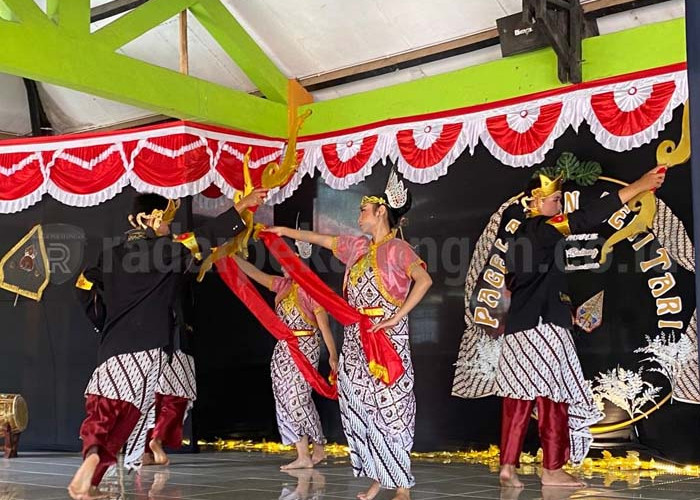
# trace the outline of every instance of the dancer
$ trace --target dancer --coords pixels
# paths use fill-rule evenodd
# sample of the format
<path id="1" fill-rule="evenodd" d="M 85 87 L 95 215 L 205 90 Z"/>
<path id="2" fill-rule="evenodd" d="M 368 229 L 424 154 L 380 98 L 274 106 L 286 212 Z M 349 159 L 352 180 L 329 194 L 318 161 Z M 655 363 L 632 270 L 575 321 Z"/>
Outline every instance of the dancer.
<path id="1" fill-rule="evenodd" d="M 284 445 L 294 444 L 297 451 L 297 459 L 288 464 L 281 466 L 282 470 L 310 468 L 325 459 L 324 438 L 318 412 L 312 398 L 312 389 L 294 362 L 291 355 L 286 341 L 281 340 L 276 343 L 271 362 L 271 372 L 273 392 L 275 399 L 278 428 Z M 270 275 L 258 269 L 250 263 L 237 256 L 235 258 L 240 269 L 250 278 L 276 293 L 275 300 L 275 309 L 277 314 L 298 339 L 300 349 L 314 367 L 318 368 L 320 353 L 319 330 L 329 353 L 329 363 L 333 372 L 338 370 L 338 355 L 326 311 L 321 307 L 284 272 L 284 277 Z M 313 446 L 313 453 L 309 455 L 309 441 Z"/>
<path id="2" fill-rule="evenodd" d="M 561 265 L 563 248 L 559 243 L 566 235 L 593 229 L 638 194 L 658 188 L 664 181 L 665 169 L 657 167 L 626 187 L 609 194 L 570 214 L 562 214 L 561 178 L 551 179 L 543 175 L 530 181 L 523 202 L 527 217 L 507 243 L 506 262 L 508 287 L 511 292 L 511 302 L 507 317 L 505 335 L 496 374 L 496 394 L 503 397 L 500 469 L 501 486 L 519 488 L 524 487 L 516 472 L 530 416 L 536 405 L 540 439 L 544 454 L 542 481 L 543 486 L 582 487 L 586 485 L 561 469 L 570 458 L 577 464 L 584 459 L 592 440 L 589 427 L 603 417 L 593 401 L 591 392 L 584 378 L 570 331 L 572 323 L 564 271 Z"/>
<path id="3" fill-rule="evenodd" d="M 228 239 L 244 229 L 239 212 L 262 203 L 267 191 L 259 188 L 237 203 L 234 208 L 221 215 L 195 233 L 186 233 L 173 238 L 170 234 L 170 225 L 178 207 L 177 203 L 154 194 L 139 195 L 135 200 L 133 213 L 129 218 L 135 229 L 128 232 L 124 241 L 100 254 L 96 265 L 85 270 L 76 283 L 84 304 L 104 304 L 105 308 L 98 349 L 98 364 L 85 391 L 87 416 L 81 427 L 84 460 L 68 487 L 69 495 L 75 499 L 87 500 L 101 496 L 98 486 L 109 465 L 116 462 L 117 453 L 129 439 L 125 466 L 136 467 L 144 449 L 149 413 L 154 404 L 155 395 L 174 349 L 175 321 L 174 310 L 180 285 L 190 258 L 199 258 L 221 239 Z"/>
<path id="4" fill-rule="evenodd" d="M 362 313 L 373 317 L 373 332 L 384 328 L 401 360 L 405 372 L 390 387 L 372 375 L 360 339 L 359 325 L 355 324 L 346 327 L 338 371 L 338 387 L 342 424 L 351 452 L 351 462 L 355 476 L 372 478 L 373 482 L 368 490 L 357 495 L 362 500 L 372 500 L 383 487 L 397 490 L 393 500 L 410 500 L 410 489 L 415 483 L 411 470 L 410 453 L 413 445 L 415 422 L 414 376 L 410 352 L 408 314 L 420 301 L 433 283 L 423 263 L 408 243 L 395 237 L 401 218 L 411 207 L 411 195 L 393 170 L 384 193 L 361 198 L 358 226 L 370 238 L 345 235 L 332 236 L 282 227 L 270 228 L 271 232 L 331 249 L 336 258 L 346 264 L 344 291 L 348 303 Z"/>
<path id="5" fill-rule="evenodd" d="M 154 414 L 155 422 L 154 427 L 149 428 L 146 439 L 146 450 L 141 460 L 141 466 L 162 465 L 169 465 L 169 460 L 163 447 L 179 448 L 182 442 L 184 421 L 196 398 L 196 389 L 195 366 L 192 350 L 192 336 L 193 330 L 189 320 L 191 316 L 192 302 L 191 285 L 192 277 L 181 280 L 180 287 L 182 291 L 176 293 L 176 304 L 175 309 L 176 327 L 174 353 L 169 363 L 165 363 L 156 389 Z"/>

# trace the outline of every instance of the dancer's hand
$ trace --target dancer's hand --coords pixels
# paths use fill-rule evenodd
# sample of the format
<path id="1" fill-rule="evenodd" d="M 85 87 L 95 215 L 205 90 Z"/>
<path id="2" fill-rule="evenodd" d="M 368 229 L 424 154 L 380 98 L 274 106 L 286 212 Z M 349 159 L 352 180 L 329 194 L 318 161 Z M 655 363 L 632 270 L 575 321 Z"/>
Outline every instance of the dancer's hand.
<path id="1" fill-rule="evenodd" d="M 382 321 L 372 326 L 369 331 L 373 333 L 381 329 L 385 330 L 385 331 L 394 327 L 398 324 L 401 318 L 395 315 L 388 319 Z"/>
<path id="2" fill-rule="evenodd" d="M 622 203 L 626 203 L 641 193 L 649 192 L 653 192 L 661 186 L 665 179 L 667 167 L 663 165 L 658 165 L 651 170 L 629 185 L 624 187 L 617 192 Z"/>
<path id="3" fill-rule="evenodd" d="M 329 364 L 333 372 L 337 372 L 338 368 L 338 363 L 339 363 L 337 355 L 335 356 L 329 357 Z"/>
<path id="4" fill-rule="evenodd" d="M 287 236 L 287 231 L 288 233 L 289 228 L 281 226 L 273 226 L 266 228 L 265 231 L 274 234 L 278 236 L 283 237 Z"/>
<path id="5" fill-rule="evenodd" d="M 264 202 L 268 192 L 268 189 L 264 188 L 256 188 L 249 194 L 240 200 L 236 205 L 236 209 L 240 212 L 247 209 L 257 206 Z"/>
<path id="6" fill-rule="evenodd" d="M 653 191 L 661 187 L 665 179 L 667 167 L 663 166 L 656 166 L 637 180 L 634 184 L 638 184 L 641 190 L 646 191 L 648 190 Z"/>

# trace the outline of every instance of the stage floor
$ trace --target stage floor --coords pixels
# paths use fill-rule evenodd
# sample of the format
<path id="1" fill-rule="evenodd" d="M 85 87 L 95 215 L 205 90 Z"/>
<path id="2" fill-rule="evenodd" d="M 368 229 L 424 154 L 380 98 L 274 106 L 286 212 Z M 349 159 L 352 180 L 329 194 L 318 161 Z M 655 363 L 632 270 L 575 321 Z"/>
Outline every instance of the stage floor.
<path id="1" fill-rule="evenodd" d="M 237 452 L 185 454 L 172 455 L 170 467 L 145 467 L 140 473 L 124 474 L 120 470 L 105 480 L 113 498 L 131 499 L 256 500 L 316 500 L 354 499 L 357 492 L 368 486 L 369 480 L 353 478 L 347 459 L 333 459 L 313 470 L 298 471 L 292 474 L 279 471 L 279 466 L 292 456 Z M 591 500 L 598 498 L 700 500 L 700 479 L 666 475 L 653 480 L 633 474 L 622 479 L 597 475 L 589 480 L 589 488 L 573 491 L 541 488 L 536 476 L 523 476 L 526 488 L 520 492 L 499 489 L 497 475 L 481 465 L 418 463 L 413 464 L 417 483 L 412 492 L 413 500 L 452 499 L 562 500 L 568 498 Z M 0 459 L 0 500 L 67 499 L 66 487 L 81 460 L 77 454 L 26 452 L 16 459 Z M 389 491 L 382 491 L 376 500 L 387 500 L 392 497 Z"/>

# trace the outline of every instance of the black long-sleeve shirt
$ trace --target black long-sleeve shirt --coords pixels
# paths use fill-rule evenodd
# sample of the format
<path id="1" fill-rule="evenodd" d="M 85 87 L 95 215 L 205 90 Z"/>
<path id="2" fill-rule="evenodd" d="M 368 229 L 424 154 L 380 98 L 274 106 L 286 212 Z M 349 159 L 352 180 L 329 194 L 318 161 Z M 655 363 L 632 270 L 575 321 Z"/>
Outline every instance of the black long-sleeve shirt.
<path id="1" fill-rule="evenodd" d="M 541 317 L 544 323 L 550 323 L 567 328 L 572 328 L 571 307 L 566 303 L 567 285 L 564 270 L 565 257 L 563 247 L 560 243 L 565 236 L 553 224 L 556 219 L 543 216 L 535 216 L 527 219 L 521 223 L 512 238 L 508 238 L 508 249 L 506 253 L 507 283 L 512 296 L 506 322 L 505 334 L 531 329 L 538 325 Z M 617 193 L 611 193 L 565 216 L 572 234 L 584 232 L 595 227 L 622 207 L 622 203 Z"/>
<path id="2" fill-rule="evenodd" d="M 158 237 L 147 237 L 142 233 L 132 233 L 125 241 L 101 253 L 96 264 L 86 269 L 82 274 L 92 285 L 93 290 L 80 292 L 80 297 L 91 320 L 101 330 L 98 354 L 99 364 L 114 355 L 160 348 L 173 348 L 179 300 L 192 256 L 190 249 L 170 236 Z M 193 232 L 203 258 L 218 242 L 232 237 L 243 230 L 245 226 L 236 210 L 232 208 Z M 101 318 L 93 306 L 104 304 L 104 311 Z"/>

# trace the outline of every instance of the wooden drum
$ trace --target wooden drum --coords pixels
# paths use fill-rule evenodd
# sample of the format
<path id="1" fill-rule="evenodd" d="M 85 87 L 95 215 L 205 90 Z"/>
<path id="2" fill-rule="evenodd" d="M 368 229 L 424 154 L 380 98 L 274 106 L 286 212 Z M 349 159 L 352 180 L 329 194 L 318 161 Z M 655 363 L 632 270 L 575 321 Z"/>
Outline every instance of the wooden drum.
<path id="1" fill-rule="evenodd" d="M 24 398 L 18 394 L 4 394 L 0 393 L 0 430 L 5 428 L 8 423 L 12 433 L 20 433 L 24 431 L 28 424 L 28 409 Z"/>

